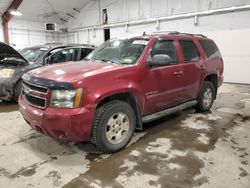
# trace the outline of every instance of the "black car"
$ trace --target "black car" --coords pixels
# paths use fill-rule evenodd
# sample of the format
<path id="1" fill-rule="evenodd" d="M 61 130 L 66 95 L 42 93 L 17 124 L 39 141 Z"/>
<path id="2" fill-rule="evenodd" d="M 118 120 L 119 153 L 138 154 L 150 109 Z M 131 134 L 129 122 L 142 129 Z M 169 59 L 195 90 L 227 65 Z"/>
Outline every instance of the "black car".
<path id="1" fill-rule="evenodd" d="M 24 73 L 42 66 L 70 61 L 79 61 L 83 59 L 91 52 L 96 48 L 92 45 L 60 45 L 48 44 L 40 46 L 35 46 L 30 48 L 26 48 L 18 52 L 11 47 L 4 43 L 0 43 L 0 100 L 7 101 L 17 101 L 22 89 L 22 82 L 21 78 Z"/>

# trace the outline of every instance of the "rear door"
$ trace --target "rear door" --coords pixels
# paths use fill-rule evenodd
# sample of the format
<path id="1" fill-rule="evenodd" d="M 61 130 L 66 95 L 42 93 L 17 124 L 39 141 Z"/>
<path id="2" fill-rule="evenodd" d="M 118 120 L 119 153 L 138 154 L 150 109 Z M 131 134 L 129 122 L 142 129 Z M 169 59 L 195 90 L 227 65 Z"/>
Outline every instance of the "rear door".
<path id="1" fill-rule="evenodd" d="M 144 86 L 146 97 L 147 102 L 145 104 L 145 110 L 147 114 L 154 112 L 159 111 L 168 107 L 178 104 L 180 99 L 179 95 L 181 91 L 181 82 L 180 82 L 182 75 L 182 66 L 179 60 L 176 48 L 176 43 L 174 40 L 166 39 L 157 40 L 151 50 L 150 57 L 151 59 L 154 55 L 161 54 L 165 54 L 170 56 L 173 60 L 172 64 L 166 66 L 154 67 L 149 67 L 148 72 L 145 76 L 145 81 L 144 79 L 145 86 Z"/>
<path id="2" fill-rule="evenodd" d="M 182 101 L 183 102 L 194 99 L 197 97 L 198 89 L 199 91 L 200 81 L 201 79 L 203 74 L 205 73 L 205 69 L 204 58 L 199 50 L 198 51 L 197 45 L 195 41 L 191 39 L 183 39 L 179 40 L 179 48 L 180 46 L 182 56 L 183 74 L 181 81 L 182 89 L 181 95 Z"/>

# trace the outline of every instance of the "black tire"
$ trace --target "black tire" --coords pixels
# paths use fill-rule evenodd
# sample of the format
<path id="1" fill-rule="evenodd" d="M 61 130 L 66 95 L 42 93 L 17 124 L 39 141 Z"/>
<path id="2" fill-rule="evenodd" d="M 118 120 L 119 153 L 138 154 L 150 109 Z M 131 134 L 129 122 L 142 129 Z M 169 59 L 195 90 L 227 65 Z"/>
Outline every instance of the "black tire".
<path id="1" fill-rule="evenodd" d="M 95 118 L 92 129 L 91 136 L 91 143 L 95 145 L 97 149 L 105 153 L 111 153 L 116 152 L 124 148 L 130 141 L 133 135 L 134 134 L 136 121 L 135 114 L 131 106 L 127 103 L 122 101 L 116 100 L 105 103 L 104 105 L 103 105 L 97 108 Z M 116 115 L 114 114 L 117 114 L 117 118 L 120 114 L 126 115 L 126 117 L 124 117 L 123 121 L 128 121 L 128 127 L 129 127 L 128 131 L 125 131 L 125 135 L 123 139 L 120 143 L 114 144 L 110 143 L 110 142 L 107 137 L 107 131 L 113 132 L 115 128 L 110 125 L 108 125 L 109 120 L 114 119 Z M 120 126 L 120 127 L 123 126 L 118 124 L 116 128 Z M 121 131 L 121 136 L 123 132 L 124 133 L 122 129 Z M 119 127 L 117 131 L 117 132 L 120 131 Z M 107 129 L 112 129 L 112 131 L 111 130 Z M 114 133 L 117 134 L 119 133 Z"/>
<path id="2" fill-rule="evenodd" d="M 205 112 L 210 110 L 213 104 L 215 97 L 215 88 L 213 83 L 209 81 L 205 81 L 201 90 L 198 98 L 198 102 L 196 106 L 196 110 L 200 112 Z M 206 92 L 209 90 L 211 90 L 212 94 L 211 92 L 212 97 L 211 95 L 211 100 L 210 100 L 207 102 L 205 102 Z"/>
<path id="3" fill-rule="evenodd" d="M 14 102 L 18 102 L 18 99 L 21 94 L 22 88 L 22 82 L 23 81 L 19 80 L 14 87 L 13 92 L 13 100 Z"/>

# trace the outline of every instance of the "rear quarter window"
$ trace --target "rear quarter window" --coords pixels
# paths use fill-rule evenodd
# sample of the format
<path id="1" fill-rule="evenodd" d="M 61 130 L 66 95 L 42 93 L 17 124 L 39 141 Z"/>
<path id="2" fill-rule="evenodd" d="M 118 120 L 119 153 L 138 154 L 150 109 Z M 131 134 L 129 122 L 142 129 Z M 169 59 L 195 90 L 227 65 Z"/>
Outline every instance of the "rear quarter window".
<path id="1" fill-rule="evenodd" d="M 221 57 L 221 55 L 219 50 L 215 43 L 211 40 L 199 40 L 199 42 L 206 55 L 209 60 L 214 59 L 222 58 Z"/>

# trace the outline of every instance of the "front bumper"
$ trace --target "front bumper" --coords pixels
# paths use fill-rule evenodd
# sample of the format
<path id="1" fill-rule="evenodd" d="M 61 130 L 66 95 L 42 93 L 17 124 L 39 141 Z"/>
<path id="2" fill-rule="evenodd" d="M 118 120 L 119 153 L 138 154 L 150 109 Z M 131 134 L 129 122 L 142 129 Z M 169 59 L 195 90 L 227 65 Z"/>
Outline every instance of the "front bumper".
<path id="1" fill-rule="evenodd" d="M 20 110 L 24 118 L 29 125 L 34 129 L 48 136 L 58 139 L 66 141 L 73 141 L 77 142 L 84 141 L 89 141 L 91 132 L 92 123 L 93 117 L 94 119 L 95 108 L 91 108 L 89 109 L 85 108 L 69 109 L 64 109 L 48 108 L 44 110 L 39 109 L 31 106 L 27 104 L 21 95 L 19 99 Z"/>

